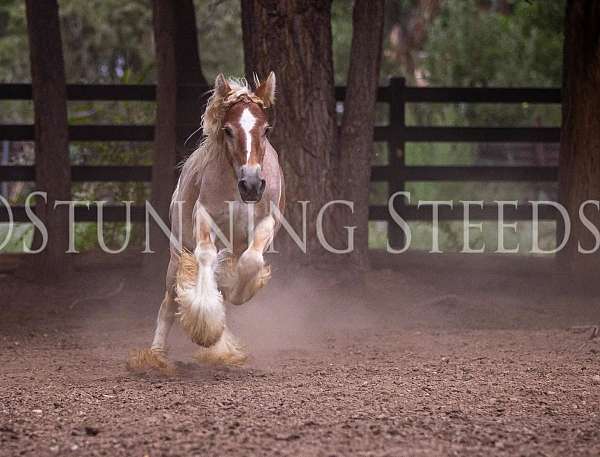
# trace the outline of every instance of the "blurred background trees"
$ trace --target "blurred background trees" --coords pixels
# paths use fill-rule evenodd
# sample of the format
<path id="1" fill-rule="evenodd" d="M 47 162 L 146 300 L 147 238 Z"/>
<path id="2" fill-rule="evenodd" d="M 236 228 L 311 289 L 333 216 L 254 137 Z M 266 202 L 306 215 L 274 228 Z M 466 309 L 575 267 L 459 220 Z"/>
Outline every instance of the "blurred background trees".
<path id="1" fill-rule="evenodd" d="M 561 81 L 563 30 L 565 0 L 387 0 L 380 84 L 385 86 L 390 76 L 404 76 L 409 85 L 487 86 L 559 86 Z M 148 0 L 59 0 L 67 83 L 155 83 L 156 71 L 152 27 L 152 3 Z M 202 69 L 207 80 L 212 81 L 218 72 L 235 75 L 245 74 L 239 0 L 194 0 Z M 412 125 L 559 126 L 560 107 L 540 107 L 524 105 L 430 105 L 408 105 L 407 122 Z M 404 151 L 407 165 L 531 164 L 556 165 L 558 149 L 556 145 L 446 144 L 413 144 Z M 0 82 L 31 82 L 24 5 L 22 0 L 4 0 L 0 5 Z M 417 183 L 408 186 L 415 199 L 452 199 L 480 197 L 487 200 L 521 198 L 556 198 L 556 186 L 488 183 Z M 155 104 L 139 102 L 68 102 L 69 123 L 154 123 Z M 73 143 L 69 145 L 73 164 L 150 164 L 152 145 L 140 143 Z M 346 84 L 352 34 L 352 1 L 333 0 L 331 9 L 333 66 L 335 84 Z M 86 183 L 73 186 L 74 198 L 142 201 L 148 197 L 148 185 L 128 183 Z M 31 102 L 0 101 L 0 123 L 33 122 Z M 1 163 L 33 163 L 33 149 L 31 143 L 13 143 L 0 147 Z M 443 249 L 458 250 L 462 247 L 460 224 L 444 223 L 441 232 Z M 430 239 L 429 224 L 415 222 L 414 247 L 427 248 Z M 80 224 L 78 238 L 81 247 L 94 248 L 95 228 L 92 224 Z M 19 202 L 30 188 L 27 183 L 11 183 L 2 190 L 12 201 Z M 475 243 L 485 242 L 489 249 L 495 249 L 495 226 L 485 222 L 483 235 L 473 234 Z M 371 245 L 383 247 L 385 228 L 378 223 L 371 223 Z M 375 144 L 374 163 L 386 163 L 388 154 L 383 145 Z M 381 183 L 372 186 L 371 200 L 380 204 L 386 193 Z M 528 250 L 528 230 L 520 230 L 511 241 L 520 242 L 522 250 Z M 553 226 L 543 227 L 546 246 L 553 245 Z M 115 224 L 109 242 L 120 243 L 122 229 Z M 387 118 L 385 106 L 379 106 L 376 123 L 383 124 Z M 19 233 L 27 237 L 27 226 Z"/>

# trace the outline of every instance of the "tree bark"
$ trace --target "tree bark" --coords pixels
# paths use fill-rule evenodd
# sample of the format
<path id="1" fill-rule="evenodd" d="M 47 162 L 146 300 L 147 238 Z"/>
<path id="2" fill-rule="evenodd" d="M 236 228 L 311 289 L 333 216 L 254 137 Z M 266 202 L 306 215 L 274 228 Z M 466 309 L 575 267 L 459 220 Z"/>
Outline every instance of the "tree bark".
<path id="1" fill-rule="evenodd" d="M 177 142 L 177 131 L 176 127 L 177 113 L 177 82 L 176 59 L 176 23 L 175 2 L 160 0 L 153 0 L 153 17 L 157 70 L 157 91 L 156 96 L 157 104 L 153 158 L 151 198 L 151 204 L 163 220 L 167 223 L 171 197 L 176 184 Z M 168 241 L 156 223 L 150 223 L 150 248 L 158 254 L 148 257 L 146 264 L 161 268 L 167 259 Z"/>
<path id="2" fill-rule="evenodd" d="M 71 184 L 66 96 L 66 85 L 57 0 L 26 0 L 27 25 L 29 41 L 35 122 L 35 164 L 37 189 L 47 193 L 47 203 L 39 198 L 36 205 L 36 213 L 47 227 L 48 237 L 46 249 L 25 265 L 27 269 L 36 273 L 39 278 L 56 278 L 69 272 L 68 243 L 69 230 L 67 212 L 65 207 L 54 208 L 56 200 L 71 200 Z M 35 238 L 39 240 L 39 233 Z"/>
<path id="3" fill-rule="evenodd" d="M 264 78 L 272 69 L 276 74 L 277 82 L 273 134 L 271 140 L 278 151 L 286 182 L 286 217 L 301 234 L 302 220 L 302 207 L 299 201 L 309 201 L 307 212 L 307 256 L 298 256 L 300 260 L 310 261 L 310 255 L 321 251 L 316 234 L 316 220 L 318 211 L 323 204 L 336 196 L 336 159 L 334 155 L 336 141 L 336 129 L 331 27 L 331 1 L 277 0 L 242 0 L 242 21 L 247 79 L 251 80 L 254 72 Z M 302 254 L 296 247 L 285 243 L 292 240 L 280 236 L 277 241 L 284 252 Z M 325 218 L 324 227 L 331 228 L 331 218 Z M 335 240 L 328 239 L 330 243 L 335 244 Z"/>
<path id="4" fill-rule="evenodd" d="M 271 140 L 279 153 L 286 180 L 286 217 L 298 231 L 302 226 L 302 208 L 299 201 L 310 201 L 307 213 L 307 254 L 296 259 L 307 263 L 321 262 L 324 251 L 318 237 L 316 223 L 319 210 L 328 202 L 349 195 L 348 186 L 340 161 L 353 161 L 354 157 L 341 157 L 338 147 L 338 135 L 332 54 L 331 17 L 331 1 L 307 0 L 242 0 L 242 23 L 244 43 L 246 76 L 250 79 L 255 72 L 264 77 L 271 70 L 275 71 L 277 79 L 274 132 Z M 367 58 L 369 62 L 357 62 L 352 67 L 356 75 L 350 75 L 356 100 L 350 104 L 351 114 L 346 115 L 344 141 L 346 151 L 353 154 L 358 148 L 349 148 L 349 135 L 356 131 L 355 123 L 358 118 L 364 120 L 373 119 L 368 110 L 374 110 L 373 82 L 358 82 L 363 77 L 374 78 L 376 87 L 379 50 L 372 45 L 378 35 L 380 40 L 379 21 L 381 2 L 377 1 L 372 16 L 366 2 L 357 2 L 356 22 L 359 28 L 352 52 L 358 59 Z M 344 227 L 349 209 L 339 206 L 327 210 L 323 219 L 323 233 L 328 243 L 337 249 L 347 248 L 347 233 Z M 277 238 L 277 250 L 281 247 L 289 255 L 301 253 L 285 235 Z M 375 20 L 374 32 L 367 30 L 366 23 Z M 368 186 L 362 189 L 361 199 L 368 198 Z M 372 122 L 365 129 L 372 138 Z M 368 94 L 359 94 L 361 87 L 368 90 Z M 361 150 L 361 160 L 368 153 Z M 369 69 L 359 68 L 364 63 Z M 367 105 L 359 107 L 364 100 Z M 375 56 L 367 55 L 370 50 Z"/>
<path id="5" fill-rule="evenodd" d="M 207 82 L 202 72 L 198 47 L 196 21 L 193 0 L 170 1 L 166 0 L 153 0 L 153 20 L 157 67 L 157 112 L 154 143 L 151 203 L 163 221 L 168 222 L 170 202 L 177 178 L 176 164 L 186 157 L 185 138 L 199 127 L 205 101 L 205 97 L 182 95 L 180 89 L 182 85 L 199 85 L 206 86 Z M 150 231 L 151 249 L 158 254 L 150 257 L 146 263 L 148 267 L 161 269 L 168 258 L 169 241 L 156 224 L 151 224 Z"/>
<path id="6" fill-rule="evenodd" d="M 381 58 L 385 3 L 384 0 L 356 0 L 353 12 L 353 31 L 349 69 L 339 145 L 343 179 L 346 189 L 346 199 L 354 202 L 354 215 L 353 220 L 356 225 L 355 236 L 355 248 L 352 254 L 355 265 L 364 268 L 368 267 L 368 235 L 369 196 L 371 161 L 373 153 L 373 135 L 375 119 L 375 111 Z"/>
<path id="7" fill-rule="evenodd" d="M 179 0 L 175 2 L 171 2 L 174 9 L 175 23 L 175 62 L 177 83 L 178 87 L 193 85 L 207 87 L 208 83 L 203 73 L 198 45 L 198 35 L 195 11 L 193 0 Z M 192 149 L 197 142 L 191 141 L 189 148 L 184 144 L 189 135 L 200 126 L 201 116 L 204 111 L 205 104 L 207 99 L 205 95 L 196 91 L 193 96 L 179 93 L 177 101 L 177 158 L 178 162 L 186 158 L 188 150 Z"/>
<path id="8" fill-rule="evenodd" d="M 202 71 L 200 55 L 198 47 L 198 33 L 196 23 L 196 15 L 193 0 L 179 0 L 169 5 L 174 9 L 175 23 L 175 41 L 176 43 L 175 56 L 177 72 L 177 80 L 178 84 L 189 84 L 208 85 L 207 81 Z"/>
<path id="9" fill-rule="evenodd" d="M 592 266 L 597 268 L 600 263 L 600 253 L 584 255 L 578 254 L 578 243 L 585 249 L 594 248 L 595 240 L 591 233 L 581 222 L 579 216 L 579 207 L 585 200 L 600 200 L 600 130 L 597 123 L 600 118 L 600 3 L 594 0 L 568 0 L 565 27 L 563 95 L 563 108 L 559 173 L 559 185 L 561 201 L 567 208 L 572 224 L 571 237 L 566 247 L 560 254 L 559 258 L 578 271 L 588 270 Z M 585 214 L 595 226 L 600 228 L 599 210 L 590 205 L 586 210 Z"/>

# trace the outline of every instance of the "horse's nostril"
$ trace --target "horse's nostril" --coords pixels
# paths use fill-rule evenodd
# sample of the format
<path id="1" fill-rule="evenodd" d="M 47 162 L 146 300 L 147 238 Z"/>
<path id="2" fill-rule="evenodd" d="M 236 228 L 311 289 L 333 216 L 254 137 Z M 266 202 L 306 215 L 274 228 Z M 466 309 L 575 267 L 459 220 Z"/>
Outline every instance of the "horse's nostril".
<path id="1" fill-rule="evenodd" d="M 243 178 L 238 181 L 238 188 L 241 196 L 244 201 L 258 201 L 261 197 L 264 190 L 266 186 L 266 182 L 264 179 L 260 179 L 252 177 L 248 178 Z"/>

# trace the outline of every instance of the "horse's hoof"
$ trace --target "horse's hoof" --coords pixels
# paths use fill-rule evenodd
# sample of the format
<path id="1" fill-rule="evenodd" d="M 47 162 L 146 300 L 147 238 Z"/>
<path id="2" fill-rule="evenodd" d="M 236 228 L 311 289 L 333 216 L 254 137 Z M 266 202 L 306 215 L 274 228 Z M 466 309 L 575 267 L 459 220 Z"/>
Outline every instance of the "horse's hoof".
<path id="1" fill-rule="evenodd" d="M 259 288 L 261 288 L 265 286 L 271 278 L 272 273 L 271 272 L 271 265 L 266 264 L 268 265 L 264 265 L 260 272 L 259 281 Z"/>
<path id="2" fill-rule="evenodd" d="M 164 350 L 158 349 L 145 349 L 141 350 L 134 350 L 130 352 L 126 366 L 130 371 L 138 373 L 144 373 L 150 371 L 159 371 L 161 374 L 170 375 L 174 374 L 176 370 L 174 365 L 168 359 Z"/>
<path id="3" fill-rule="evenodd" d="M 246 250 L 238 260 L 237 268 L 238 274 L 240 278 L 239 280 L 244 281 L 258 273 L 264 264 L 264 261 L 261 253 L 253 250 Z"/>
<path id="4" fill-rule="evenodd" d="M 228 330 L 225 330 L 220 340 L 214 345 L 208 348 L 200 348 L 193 357 L 198 363 L 221 365 L 240 366 L 244 364 L 248 357 L 245 349 Z"/>
<path id="5" fill-rule="evenodd" d="M 214 352 L 209 349 L 201 349 L 194 355 L 194 359 L 199 363 L 203 364 L 231 366 L 240 367 L 244 365 L 248 358 L 248 355 L 242 351 L 223 353 L 218 353 Z"/>

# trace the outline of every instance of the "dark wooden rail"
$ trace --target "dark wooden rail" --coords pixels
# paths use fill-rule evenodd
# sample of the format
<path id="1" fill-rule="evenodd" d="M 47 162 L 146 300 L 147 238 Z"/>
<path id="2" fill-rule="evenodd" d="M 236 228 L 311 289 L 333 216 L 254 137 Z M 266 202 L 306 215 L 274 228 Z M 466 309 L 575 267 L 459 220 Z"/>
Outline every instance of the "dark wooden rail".
<path id="1" fill-rule="evenodd" d="M 533 127 L 414 127 L 405 125 L 405 109 L 407 103 L 512 103 L 559 104 L 561 100 L 560 89 L 520 88 L 490 88 L 406 87 L 402 78 L 392 78 L 389 86 L 378 88 L 378 101 L 390 105 L 390 125 L 375 127 L 374 140 L 388 143 L 389 164 L 385 166 L 373 166 L 371 180 L 387 182 L 389 195 L 403 189 L 407 181 L 501 181 L 556 182 L 558 170 L 554 167 L 517 166 L 513 167 L 453 166 L 405 166 L 402 153 L 407 142 L 450 142 L 555 143 L 560 141 L 560 129 Z M 125 101 L 154 102 L 156 90 L 153 85 L 68 85 L 67 93 L 69 101 Z M 69 131 L 71 141 L 133 141 L 148 142 L 154 139 L 153 125 L 73 125 Z M 72 171 L 73 181 L 151 181 L 151 167 L 137 166 L 73 166 Z M 34 127 L 30 125 L 0 125 L 0 140 L 27 141 L 34 139 Z M 0 166 L 0 181 L 35 181 L 35 169 L 31 166 Z M 0 84 L 0 100 L 32 100 L 31 84 Z M 431 213 L 429 209 L 406 206 L 399 202 L 396 209 L 407 220 L 431 220 Z M 178 89 L 178 97 L 201 99 L 210 88 L 194 86 L 183 86 Z M 471 208 L 471 218 L 484 220 L 494 219 L 498 213 L 495 207 Z M 531 208 L 526 205 L 513 210 L 506 208 L 506 219 L 526 220 L 531 218 Z M 122 207 L 108 206 L 103 210 L 107 221 L 123 221 L 125 214 Z M 462 207 L 452 209 L 440 209 L 440 220 L 462 220 Z M 390 220 L 386 206 L 371 206 L 370 218 L 374 220 Z M 96 209 L 77 208 L 76 221 L 95 221 Z M 389 235 L 392 245 L 402 244 L 401 232 L 390 223 Z M 14 221 L 27 221 L 24 208 L 14 208 Z M 143 207 L 134 207 L 131 219 L 138 221 L 144 218 Z M 337 87 L 336 98 L 343 101 L 345 88 Z M 554 219 L 555 215 L 550 211 L 542 211 L 540 215 L 546 219 Z M 8 221 L 8 215 L 3 208 L 0 212 L 0 221 Z M 194 130 L 195 126 L 186 126 L 181 133 L 186 134 Z"/>

